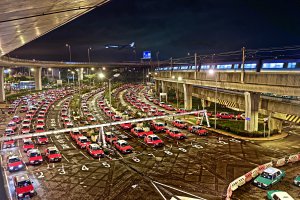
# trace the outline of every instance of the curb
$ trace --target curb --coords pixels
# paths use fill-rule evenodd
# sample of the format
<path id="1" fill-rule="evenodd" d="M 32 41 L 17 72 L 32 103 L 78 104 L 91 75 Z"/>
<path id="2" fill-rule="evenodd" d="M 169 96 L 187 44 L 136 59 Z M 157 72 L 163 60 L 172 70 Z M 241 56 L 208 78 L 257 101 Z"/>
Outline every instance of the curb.
<path id="1" fill-rule="evenodd" d="M 264 138 L 258 138 L 246 137 L 240 136 L 227 132 L 219 130 L 215 130 L 214 128 L 202 127 L 210 131 L 227 136 L 237 139 L 241 140 L 250 141 L 270 141 L 279 140 L 285 138 L 289 135 L 288 133 L 284 132 L 278 135 L 272 136 L 269 139 L 268 137 Z M 185 120 L 192 124 L 195 124 L 190 121 L 191 120 Z"/>

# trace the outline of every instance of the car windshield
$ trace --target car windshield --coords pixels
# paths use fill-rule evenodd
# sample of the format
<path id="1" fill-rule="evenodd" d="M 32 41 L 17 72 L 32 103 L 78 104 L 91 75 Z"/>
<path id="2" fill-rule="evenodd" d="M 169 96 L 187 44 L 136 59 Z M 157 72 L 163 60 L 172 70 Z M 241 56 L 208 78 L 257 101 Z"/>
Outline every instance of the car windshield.
<path id="1" fill-rule="evenodd" d="M 127 143 L 123 142 L 125 143 L 121 143 L 120 146 L 123 147 L 127 146 Z"/>
<path id="2" fill-rule="evenodd" d="M 135 131 L 140 132 L 145 132 L 141 129 L 138 129 Z"/>
<path id="3" fill-rule="evenodd" d="M 174 134 L 179 134 L 181 132 L 179 131 L 173 131 Z"/>
<path id="4" fill-rule="evenodd" d="M 27 141 L 23 143 L 26 145 L 30 145 L 34 143 L 31 141 Z"/>
<path id="5" fill-rule="evenodd" d="M 13 157 L 15 158 L 10 158 L 9 161 L 9 163 L 19 162 L 21 160 L 17 157 Z"/>
<path id="6" fill-rule="evenodd" d="M 109 138 L 111 138 L 116 137 L 112 134 L 108 134 L 107 137 Z"/>
<path id="7" fill-rule="evenodd" d="M 45 135 L 42 135 L 38 137 L 42 139 L 47 138 Z"/>
<path id="8" fill-rule="evenodd" d="M 165 125 L 161 124 L 157 124 L 157 126 L 160 126 L 161 127 Z"/>
<path id="9" fill-rule="evenodd" d="M 157 137 L 152 137 L 152 140 L 155 141 L 159 140 L 159 138 Z"/>
<path id="10" fill-rule="evenodd" d="M 32 152 L 31 154 L 30 152 L 30 157 L 35 157 L 40 156 L 42 155 L 38 152 Z"/>
<path id="11" fill-rule="evenodd" d="M 263 172 L 261 175 L 263 178 L 272 179 L 272 175 L 266 172 Z"/>
<path id="12" fill-rule="evenodd" d="M 91 148 L 94 150 L 98 150 L 102 149 L 98 146 L 96 146 Z"/>
<path id="13" fill-rule="evenodd" d="M 81 141 L 80 139 L 81 143 L 86 143 L 87 141 L 87 139 L 81 139 Z"/>
<path id="14" fill-rule="evenodd" d="M 44 130 L 44 128 L 42 127 L 38 127 L 37 130 Z"/>
<path id="15" fill-rule="evenodd" d="M 58 151 L 56 150 L 50 150 L 49 153 L 52 154 L 58 154 Z"/>
<path id="16" fill-rule="evenodd" d="M 31 185 L 31 184 L 30 180 L 23 180 L 25 181 L 18 182 L 18 187 L 26 187 L 30 185 Z"/>

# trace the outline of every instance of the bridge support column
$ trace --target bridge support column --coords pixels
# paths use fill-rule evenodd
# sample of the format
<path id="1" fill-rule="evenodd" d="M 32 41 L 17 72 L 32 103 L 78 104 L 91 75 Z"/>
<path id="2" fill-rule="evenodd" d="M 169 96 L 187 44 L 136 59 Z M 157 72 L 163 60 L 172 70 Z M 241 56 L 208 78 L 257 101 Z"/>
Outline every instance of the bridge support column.
<path id="1" fill-rule="evenodd" d="M 253 132 L 258 131 L 258 115 L 260 99 L 260 93 L 254 93 L 246 92 L 244 93 L 245 97 L 245 118 L 246 116 L 245 123 L 245 129 L 246 131 Z"/>
<path id="2" fill-rule="evenodd" d="M 270 132 L 277 131 L 280 133 L 281 133 L 282 129 L 283 120 L 278 119 L 274 118 L 270 115 L 269 117 L 268 124 L 268 128 Z"/>
<path id="3" fill-rule="evenodd" d="M 156 96 L 158 96 L 160 92 L 159 81 L 157 80 L 155 80 L 155 92 Z"/>
<path id="4" fill-rule="evenodd" d="M 192 108 L 192 96 L 193 86 L 189 84 L 183 84 L 184 94 L 184 109 L 189 110 L 193 109 Z"/>
<path id="5" fill-rule="evenodd" d="M 167 91 L 167 82 L 163 81 L 161 81 L 162 93 L 167 93 L 168 89 Z"/>
<path id="6" fill-rule="evenodd" d="M 4 102 L 5 101 L 5 97 L 4 82 L 4 67 L 0 67 L 0 102 Z"/>
<path id="7" fill-rule="evenodd" d="M 42 90 L 42 67 L 36 67 L 35 70 L 35 90 Z"/>
<path id="8" fill-rule="evenodd" d="M 83 68 L 80 68 L 78 71 L 78 81 L 82 81 L 83 79 Z"/>
<path id="9" fill-rule="evenodd" d="M 211 103 L 210 101 L 203 99 L 201 99 L 202 108 L 205 109 L 206 107 L 210 107 Z"/>

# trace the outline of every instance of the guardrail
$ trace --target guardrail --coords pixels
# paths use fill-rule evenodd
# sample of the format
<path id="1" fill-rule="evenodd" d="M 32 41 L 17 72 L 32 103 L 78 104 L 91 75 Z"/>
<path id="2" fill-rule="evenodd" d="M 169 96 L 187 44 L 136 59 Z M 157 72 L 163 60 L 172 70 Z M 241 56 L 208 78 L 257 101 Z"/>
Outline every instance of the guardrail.
<path id="1" fill-rule="evenodd" d="M 300 151 L 299 153 L 286 156 L 282 158 L 276 160 L 272 160 L 272 161 L 258 166 L 245 174 L 237 178 L 229 184 L 228 188 L 227 189 L 226 200 L 230 200 L 234 191 L 239 187 L 245 184 L 253 179 L 263 172 L 266 168 L 274 166 L 275 167 L 280 167 L 285 165 L 289 163 L 294 163 L 300 161 Z"/>

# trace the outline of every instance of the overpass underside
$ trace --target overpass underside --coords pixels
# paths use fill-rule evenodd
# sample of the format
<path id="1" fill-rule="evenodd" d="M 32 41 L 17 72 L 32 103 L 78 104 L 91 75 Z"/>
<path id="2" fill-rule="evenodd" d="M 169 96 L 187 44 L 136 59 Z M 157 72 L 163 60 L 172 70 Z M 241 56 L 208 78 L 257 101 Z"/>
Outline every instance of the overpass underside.
<path id="1" fill-rule="evenodd" d="M 246 117 L 250 119 L 248 123 L 245 120 L 245 130 L 252 132 L 257 131 L 258 127 L 258 113 L 260 113 L 269 116 L 269 118 L 273 123 L 269 122 L 270 130 L 279 129 L 280 131 L 281 127 L 282 121 L 292 119 L 295 121 L 289 120 L 297 123 L 300 118 L 298 116 L 300 112 L 300 108 L 299 104 L 290 102 L 286 102 L 278 100 L 274 98 L 266 97 L 260 95 L 260 93 L 248 92 L 242 92 L 232 91 L 221 89 L 223 90 L 213 87 L 202 87 L 198 85 L 190 85 L 191 89 L 191 94 L 186 94 L 185 89 L 187 83 L 180 83 L 164 81 L 156 81 L 156 90 L 158 91 L 167 92 L 171 88 L 181 93 L 185 93 L 184 94 L 185 109 L 191 109 L 192 103 L 186 100 L 187 96 L 193 96 L 209 102 L 215 102 L 230 108 L 233 108 L 245 111 Z"/>

